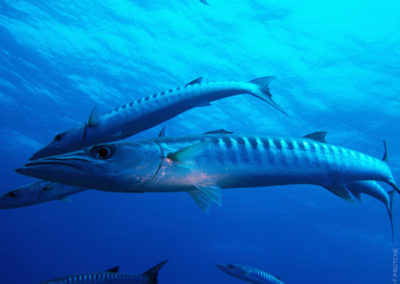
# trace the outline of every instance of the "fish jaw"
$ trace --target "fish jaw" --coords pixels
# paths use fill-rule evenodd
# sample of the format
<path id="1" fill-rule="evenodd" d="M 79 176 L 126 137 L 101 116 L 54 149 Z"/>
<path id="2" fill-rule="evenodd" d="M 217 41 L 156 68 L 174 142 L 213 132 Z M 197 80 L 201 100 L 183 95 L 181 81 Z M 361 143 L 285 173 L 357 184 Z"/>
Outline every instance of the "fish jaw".
<path id="1" fill-rule="evenodd" d="M 75 186 L 78 184 L 83 187 L 90 188 L 91 184 L 90 179 L 84 177 L 88 175 L 87 169 L 91 162 L 89 159 L 83 159 L 80 157 L 63 157 L 55 156 L 53 157 L 45 158 L 36 160 L 26 164 L 22 168 L 16 169 L 16 172 L 25 175 L 42 179 L 48 181 L 70 185 Z M 78 182 L 76 181 L 79 179 L 83 179 Z"/>

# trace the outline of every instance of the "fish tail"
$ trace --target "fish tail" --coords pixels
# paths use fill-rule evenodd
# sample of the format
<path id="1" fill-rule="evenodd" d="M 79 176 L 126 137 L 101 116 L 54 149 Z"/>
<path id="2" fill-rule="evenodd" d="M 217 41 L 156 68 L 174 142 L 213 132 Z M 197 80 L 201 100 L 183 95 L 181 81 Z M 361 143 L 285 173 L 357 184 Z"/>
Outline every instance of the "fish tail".
<path id="1" fill-rule="evenodd" d="M 268 103 L 274 107 L 276 109 L 286 115 L 288 115 L 272 98 L 272 96 L 270 92 L 269 85 L 272 81 L 276 79 L 276 77 L 272 76 L 264 76 L 266 77 L 261 77 L 250 81 L 248 82 L 257 85 L 259 91 L 252 93 L 251 94 Z"/>
<path id="2" fill-rule="evenodd" d="M 400 192 L 400 190 L 395 181 L 391 173 L 390 172 L 390 177 L 385 182 L 395 189 L 399 194 Z M 383 140 L 384 150 L 384 154 L 382 160 L 384 162 L 387 164 L 388 164 L 388 149 L 386 140 Z"/>
<path id="3" fill-rule="evenodd" d="M 392 234 L 392 242 L 394 242 L 394 230 L 392 214 L 393 203 L 394 199 L 395 191 L 393 190 L 389 192 L 388 191 L 389 199 L 389 204 L 387 208 L 390 221 Z"/>
<path id="4" fill-rule="evenodd" d="M 145 276 L 149 279 L 149 282 L 146 283 L 153 284 L 157 284 L 158 282 L 158 275 L 159 271 L 168 261 L 169 260 L 165 260 L 154 266 L 142 274 Z"/>

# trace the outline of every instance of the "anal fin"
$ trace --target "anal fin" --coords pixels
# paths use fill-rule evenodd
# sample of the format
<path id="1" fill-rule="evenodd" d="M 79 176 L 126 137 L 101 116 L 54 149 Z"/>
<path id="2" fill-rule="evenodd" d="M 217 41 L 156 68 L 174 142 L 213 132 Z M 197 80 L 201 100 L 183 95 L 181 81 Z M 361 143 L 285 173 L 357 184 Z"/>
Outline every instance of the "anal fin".
<path id="1" fill-rule="evenodd" d="M 346 185 L 335 184 L 332 184 L 328 185 L 322 186 L 326 189 L 337 196 L 349 202 L 354 202 Z"/>

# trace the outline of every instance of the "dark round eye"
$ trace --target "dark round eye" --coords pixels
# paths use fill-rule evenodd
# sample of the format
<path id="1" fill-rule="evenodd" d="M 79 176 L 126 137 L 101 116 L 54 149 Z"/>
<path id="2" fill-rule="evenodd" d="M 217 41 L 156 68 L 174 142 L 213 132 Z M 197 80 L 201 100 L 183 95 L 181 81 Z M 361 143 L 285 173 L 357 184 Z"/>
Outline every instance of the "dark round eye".
<path id="1" fill-rule="evenodd" d="M 229 263 L 228 268 L 233 268 L 233 266 L 234 265 L 230 264 Z"/>
<path id="2" fill-rule="evenodd" d="M 19 190 L 13 190 L 15 191 L 11 191 L 5 194 L 5 196 L 9 197 L 16 198 L 19 196 Z"/>
<path id="3" fill-rule="evenodd" d="M 62 139 L 65 135 L 65 133 L 59 133 L 61 134 L 57 134 L 54 138 L 54 141 L 61 141 Z"/>
<path id="4" fill-rule="evenodd" d="M 97 146 L 92 148 L 91 152 L 94 157 L 98 159 L 103 159 L 101 160 L 107 159 L 111 157 L 113 153 L 112 149 L 108 146 Z"/>

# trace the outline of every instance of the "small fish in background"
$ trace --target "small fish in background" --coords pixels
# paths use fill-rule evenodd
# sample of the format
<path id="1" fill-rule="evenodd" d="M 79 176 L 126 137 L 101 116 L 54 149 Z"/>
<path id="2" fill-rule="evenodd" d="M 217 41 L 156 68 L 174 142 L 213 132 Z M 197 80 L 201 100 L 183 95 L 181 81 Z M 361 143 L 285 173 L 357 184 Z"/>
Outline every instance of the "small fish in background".
<path id="1" fill-rule="evenodd" d="M 198 0 L 205 5 L 209 6 L 209 4 L 207 0 Z"/>
<path id="2" fill-rule="evenodd" d="M 284 284 L 284 282 L 278 277 L 269 274 L 259 269 L 247 266 L 230 264 L 216 264 L 217 267 L 224 272 L 232 276 L 240 279 L 250 283 L 259 284 Z"/>
<path id="3" fill-rule="evenodd" d="M 141 274 L 119 273 L 119 266 L 110 269 L 104 272 L 74 275 L 41 282 L 38 284 L 54 284 L 77 283 L 108 284 L 154 284 L 158 283 L 158 276 L 159 270 L 169 261 L 164 259 L 164 261 L 156 265 L 145 272 Z"/>
<path id="4" fill-rule="evenodd" d="M 0 196 L 0 209 L 9 209 L 22 207 L 29 206 L 50 201 L 56 200 L 69 201 L 69 196 L 86 190 L 88 189 L 84 188 L 72 186 L 68 186 L 63 184 L 54 183 L 46 181 L 39 181 L 18 188 L 10 191 Z"/>
<path id="5" fill-rule="evenodd" d="M 52 142 L 34 154 L 29 160 L 34 160 L 45 157 L 67 153 L 93 145 L 121 140 L 148 129 L 174 117 L 192 108 L 197 107 L 209 106 L 210 102 L 237 95 L 245 94 L 249 94 L 262 100 L 284 114 L 287 114 L 280 106 L 273 101 L 270 91 L 269 84 L 276 78 L 272 76 L 267 76 L 252 80 L 248 82 L 211 82 L 203 83 L 200 77 L 188 83 L 184 86 L 154 94 L 134 101 L 104 114 L 100 116 L 96 108 L 93 109 L 87 122 L 65 132 L 56 135 Z"/>

